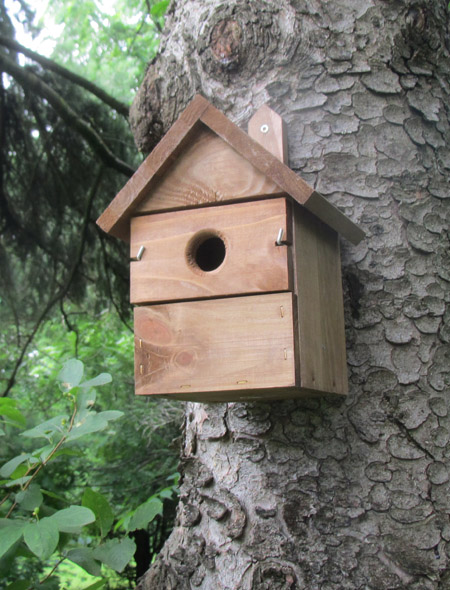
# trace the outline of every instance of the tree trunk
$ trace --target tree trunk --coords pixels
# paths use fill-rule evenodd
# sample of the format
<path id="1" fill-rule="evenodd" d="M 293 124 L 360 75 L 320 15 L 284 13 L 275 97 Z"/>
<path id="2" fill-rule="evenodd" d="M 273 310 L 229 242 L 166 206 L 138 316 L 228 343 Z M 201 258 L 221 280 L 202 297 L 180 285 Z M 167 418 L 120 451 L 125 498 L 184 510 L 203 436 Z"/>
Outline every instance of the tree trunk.
<path id="1" fill-rule="evenodd" d="M 367 238 L 357 247 L 342 243 L 350 393 L 347 397 L 265 403 L 187 404 L 181 462 L 182 486 L 176 526 L 159 557 L 138 587 L 147 590 L 243 590 L 450 589 L 450 457 L 449 370 L 450 315 L 445 306 L 449 298 L 450 260 L 448 247 L 449 97 L 447 26 L 447 1 L 297 0 L 263 1 L 178 0 L 172 3 L 160 56 L 151 64 L 131 111 L 137 144 L 148 151 L 198 91 L 241 126 L 266 101 L 288 122 L 290 166 L 367 232 Z"/>

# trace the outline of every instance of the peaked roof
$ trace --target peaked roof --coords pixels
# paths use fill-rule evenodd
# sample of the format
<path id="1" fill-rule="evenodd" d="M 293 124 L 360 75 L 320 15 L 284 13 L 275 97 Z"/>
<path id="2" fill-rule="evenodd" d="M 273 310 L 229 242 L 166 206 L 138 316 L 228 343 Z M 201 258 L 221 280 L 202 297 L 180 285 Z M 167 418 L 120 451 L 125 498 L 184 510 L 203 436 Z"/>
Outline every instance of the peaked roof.
<path id="1" fill-rule="evenodd" d="M 149 193 L 153 185 L 161 176 L 180 153 L 195 133 L 199 123 L 205 125 L 221 138 L 245 159 L 277 185 L 297 202 L 354 244 L 359 243 L 365 233 L 340 211 L 298 176 L 287 166 L 264 148 L 201 96 L 197 95 L 113 200 L 96 222 L 106 232 L 122 239 L 128 240 L 129 232 L 129 220 L 134 210 Z"/>

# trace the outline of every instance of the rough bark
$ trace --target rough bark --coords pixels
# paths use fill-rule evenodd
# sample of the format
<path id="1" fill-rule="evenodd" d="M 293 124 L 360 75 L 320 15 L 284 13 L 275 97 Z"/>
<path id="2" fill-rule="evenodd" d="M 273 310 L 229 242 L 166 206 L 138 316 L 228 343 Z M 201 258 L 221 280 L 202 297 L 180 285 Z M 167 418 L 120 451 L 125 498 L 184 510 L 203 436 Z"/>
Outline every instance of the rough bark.
<path id="1" fill-rule="evenodd" d="M 131 111 L 137 144 L 147 151 L 170 125 L 195 92 L 200 92 L 240 125 L 265 101 L 286 119 L 289 131 L 290 166 L 367 231 L 367 239 L 357 247 L 342 243 L 350 390 L 348 398 L 266 403 L 187 404 L 181 463 L 183 478 L 176 527 L 154 565 L 140 584 L 140 589 L 307 590 L 444 590 L 450 587 L 450 461 L 449 366 L 450 314 L 446 305 L 449 298 L 450 264 L 448 237 L 449 93 L 446 1 L 297 0 L 261 1 L 180 0 L 172 4 L 163 49 L 149 70 Z"/>

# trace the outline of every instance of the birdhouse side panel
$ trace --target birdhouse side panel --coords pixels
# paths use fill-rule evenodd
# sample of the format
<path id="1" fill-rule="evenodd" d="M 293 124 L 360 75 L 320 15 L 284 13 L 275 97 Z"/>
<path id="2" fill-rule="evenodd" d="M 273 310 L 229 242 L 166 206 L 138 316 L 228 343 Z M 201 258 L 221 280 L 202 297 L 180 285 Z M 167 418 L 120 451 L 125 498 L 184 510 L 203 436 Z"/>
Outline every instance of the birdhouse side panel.
<path id="1" fill-rule="evenodd" d="M 234 204 L 183 211 L 155 214 L 132 219 L 130 253 L 132 258 L 136 257 L 140 249 L 144 247 L 142 258 L 131 263 L 130 301 L 135 304 L 203 298 L 221 297 L 231 295 L 292 290 L 291 270 L 291 259 L 286 246 L 275 244 L 281 229 L 285 240 L 291 235 L 290 204 L 283 197 L 260 201 Z"/>
<path id="2" fill-rule="evenodd" d="M 296 283 L 299 340 L 300 384 L 301 388 L 321 391 L 331 393 L 346 394 L 348 390 L 343 299 L 339 241 L 337 233 L 304 209 L 295 208 L 293 216 L 294 222 L 294 260 Z"/>
<path id="3" fill-rule="evenodd" d="M 293 298 L 290 292 L 225 299 L 184 302 L 135 308 L 135 378 L 137 394 L 175 395 L 181 394 L 190 400 L 197 392 L 205 392 L 204 401 L 209 401 L 208 392 L 254 390 L 295 386 L 295 354 L 293 322 Z"/>

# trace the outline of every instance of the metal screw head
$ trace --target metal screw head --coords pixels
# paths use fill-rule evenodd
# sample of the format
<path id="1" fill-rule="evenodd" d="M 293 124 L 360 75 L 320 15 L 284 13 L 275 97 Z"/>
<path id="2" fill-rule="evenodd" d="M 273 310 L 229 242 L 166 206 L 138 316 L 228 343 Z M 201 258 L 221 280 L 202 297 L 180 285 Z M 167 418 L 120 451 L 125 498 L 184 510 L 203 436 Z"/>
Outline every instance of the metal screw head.
<path id="1" fill-rule="evenodd" d="M 263 124 L 260 128 L 260 131 L 265 134 L 268 133 L 269 129 L 269 126 L 267 124 Z"/>

